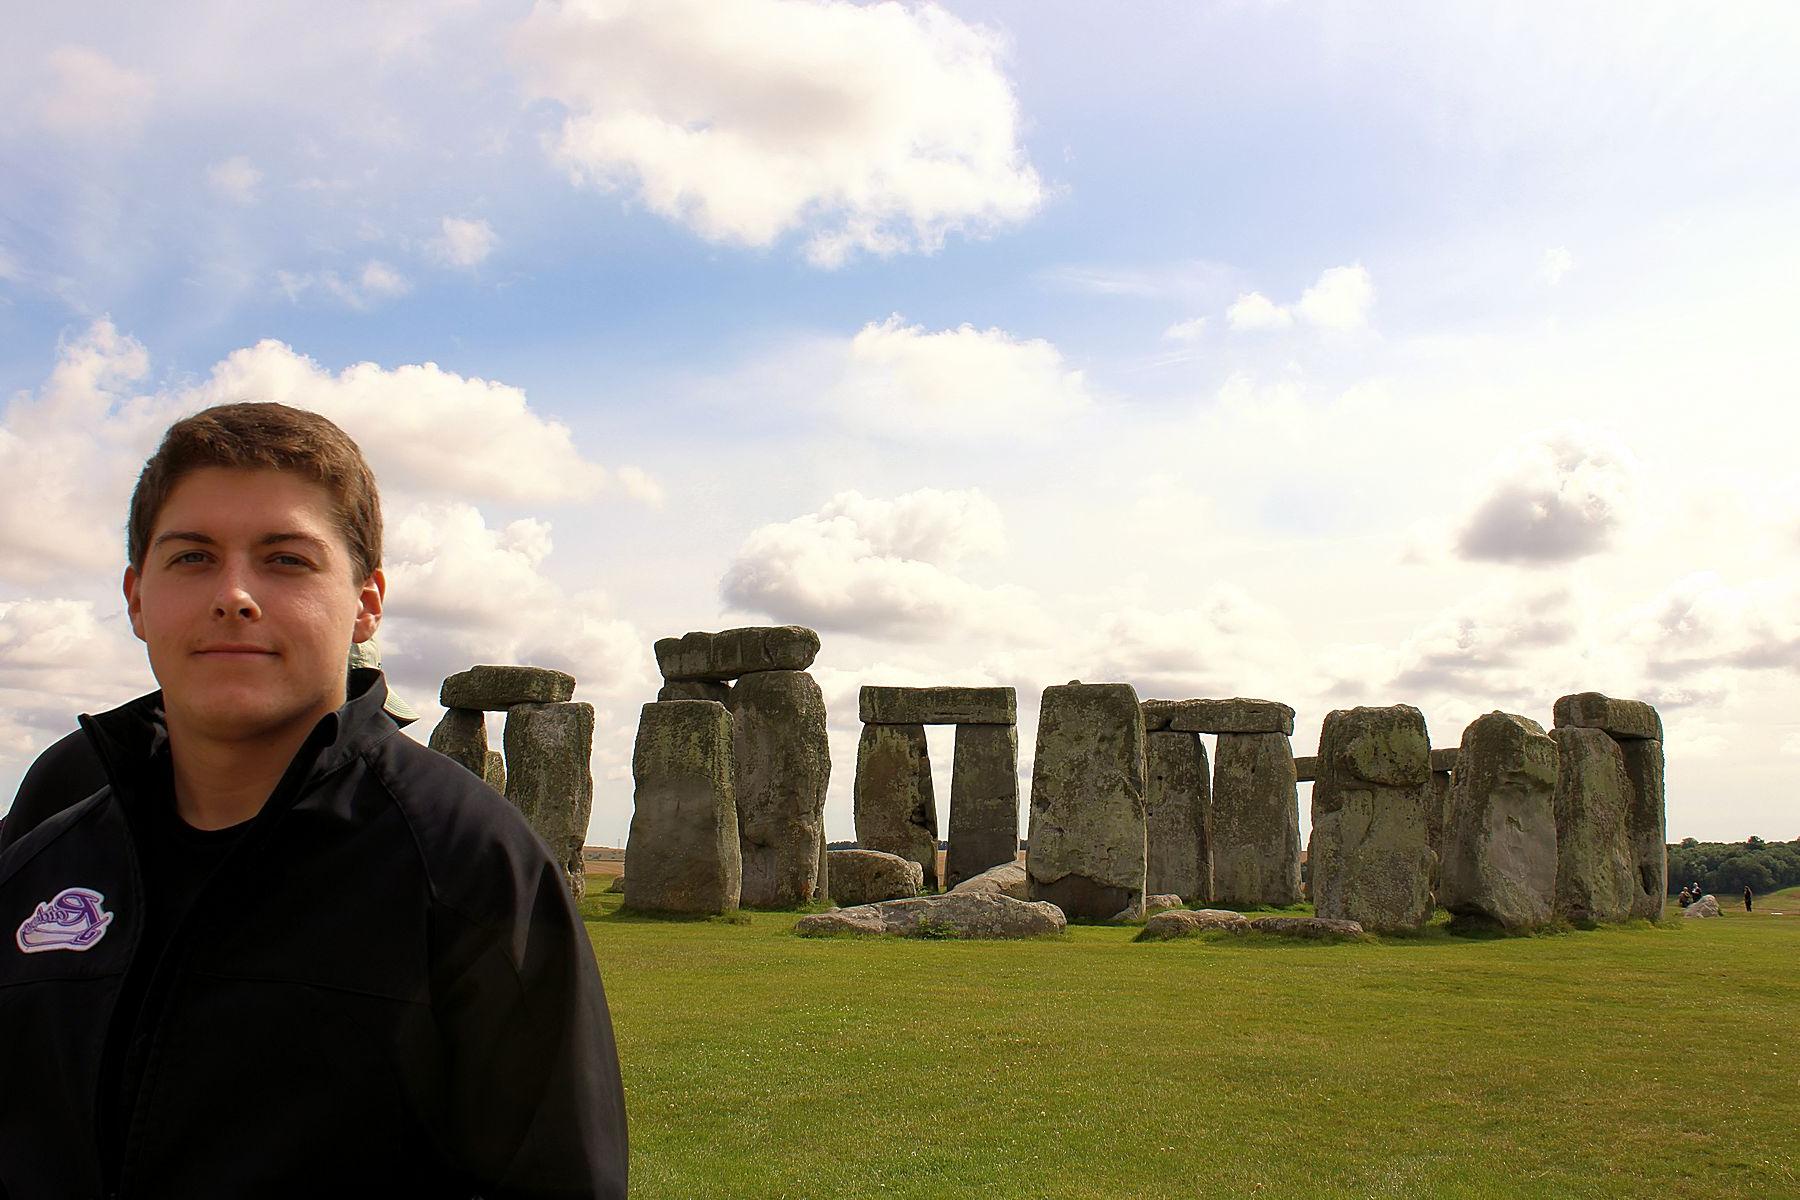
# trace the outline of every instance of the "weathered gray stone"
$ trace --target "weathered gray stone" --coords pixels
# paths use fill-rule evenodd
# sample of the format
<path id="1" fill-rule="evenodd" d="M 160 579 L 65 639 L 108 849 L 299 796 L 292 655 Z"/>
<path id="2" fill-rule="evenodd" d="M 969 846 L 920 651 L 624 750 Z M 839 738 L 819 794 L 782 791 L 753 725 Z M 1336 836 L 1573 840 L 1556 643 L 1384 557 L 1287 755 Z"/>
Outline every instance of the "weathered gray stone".
<path id="1" fill-rule="evenodd" d="M 484 777 L 488 755 L 485 716 L 481 710 L 466 708 L 448 708 L 430 736 L 429 746 L 462 765 L 472 773 Z"/>
<path id="2" fill-rule="evenodd" d="M 626 890 L 625 875 L 621 874 L 614 877 L 606 889 L 607 894 L 623 894 Z"/>
<path id="3" fill-rule="evenodd" d="M 726 681 L 753 673 L 772 671 L 805 671 L 814 661 L 821 645 L 818 633 L 805 627 L 789 626 L 735 628 L 715 633 L 691 632 L 680 638 L 663 638 L 653 644 L 661 674 L 668 681 Z"/>
<path id="4" fill-rule="evenodd" d="M 1063 912 L 1051 903 L 1019 901 L 1003 895 L 965 892 L 896 900 L 835 910 L 801 919 L 795 931 L 807 936 L 840 932 L 879 932 L 895 936 L 970 939 L 1022 938 L 1063 932 L 1066 922 Z"/>
<path id="5" fill-rule="evenodd" d="M 894 854 L 918 864 L 927 887 L 935 891 L 939 884 L 936 867 L 938 831 L 934 790 L 925 730 L 921 725 L 865 725 L 860 738 L 853 796 L 856 839 L 862 848 Z"/>
<path id="6" fill-rule="evenodd" d="M 485 758 L 484 781 L 497 792 L 505 796 L 507 777 L 503 752 L 496 750 L 488 750 Z"/>
<path id="7" fill-rule="evenodd" d="M 1455 771 L 1461 750 L 1459 746 L 1451 748 L 1435 748 L 1430 751 L 1430 770 L 1434 773 L 1447 773 Z"/>
<path id="8" fill-rule="evenodd" d="M 825 823 L 822 812 L 818 832 L 816 859 L 817 864 L 812 892 L 812 901 L 823 902 L 830 898 L 830 864 L 828 842 L 825 829 Z"/>
<path id="9" fill-rule="evenodd" d="M 1251 928 L 1251 921 L 1240 913 L 1224 910 L 1207 909 L 1195 910 L 1176 909 L 1157 913 L 1149 917 L 1143 929 L 1135 940 L 1139 942 L 1180 938 L 1216 931 L 1231 933 L 1245 933 Z"/>
<path id="10" fill-rule="evenodd" d="M 1692 903 L 1683 911 L 1684 918 L 1713 918 L 1722 916 L 1720 908 L 1715 896 L 1707 894 L 1699 900 Z"/>
<path id="11" fill-rule="evenodd" d="M 1105 920 L 1122 909 L 1143 905 L 1146 860 L 1145 823 L 1146 740 L 1138 698 L 1129 684 L 1071 684 L 1045 688 L 1041 704 L 1031 789 L 1027 868 L 1032 899 L 1051 902 L 1075 919 Z"/>
<path id="12" fill-rule="evenodd" d="M 1291 745 L 1285 733 L 1219 734 L 1214 765 L 1212 842 L 1213 901 L 1243 907 L 1291 905 L 1300 899 L 1300 854 L 1297 792 Z"/>
<path id="13" fill-rule="evenodd" d="M 1016 725 L 958 725 L 955 736 L 945 882 L 950 888 L 996 865 L 1012 862 L 1017 855 L 1019 802 Z"/>
<path id="14" fill-rule="evenodd" d="M 507 768 L 506 797 L 518 808 L 558 862 L 578 864 L 577 870 L 569 872 L 572 895 L 584 890 L 585 872 L 578 867 L 592 804 L 593 786 L 590 768 L 595 715 L 591 704 L 576 702 L 515 704 L 507 710 L 503 739 Z"/>
<path id="15" fill-rule="evenodd" d="M 729 708 L 731 704 L 731 689 L 729 684 L 715 681 L 695 680 L 667 682 L 658 690 L 657 701 L 694 700 L 703 700 L 716 702 Z"/>
<path id="16" fill-rule="evenodd" d="M 1311 782 L 1316 778 L 1317 764 L 1317 756 L 1303 756 L 1295 758 L 1296 782 Z"/>
<path id="17" fill-rule="evenodd" d="M 1197 699 L 1178 702 L 1174 707 L 1168 729 L 1184 732 L 1224 734 L 1278 733 L 1292 737 L 1295 711 L 1288 705 L 1262 699 L 1234 698 L 1230 699 Z"/>
<path id="18" fill-rule="evenodd" d="M 830 899 L 837 905 L 848 907 L 919 895 L 923 884 L 923 876 L 918 863 L 896 855 L 868 849 L 846 849 L 829 852 L 831 884 Z"/>
<path id="19" fill-rule="evenodd" d="M 982 892 L 1006 895 L 1016 899 L 1024 900 L 1029 898 L 1029 887 L 1028 876 L 1023 863 L 1016 861 L 996 866 L 955 885 L 951 891 L 957 893 Z"/>
<path id="20" fill-rule="evenodd" d="M 733 720 L 742 875 L 741 904 L 746 907 L 783 908 L 800 905 L 813 897 L 818 867 L 819 832 L 830 771 L 825 705 L 818 684 L 804 671 L 772 670 L 745 675 L 734 688 Z"/>
<path id="21" fill-rule="evenodd" d="M 864 723 L 909 725 L 918 724 L 957 724 L 1016 725 L 1016 692 L 1012 687 L 964 687 L 960 686 L 906 687 L 864 685 L 861 689 L 859 701 L 860 718 Z"/>
<path id="22" fill-rule="evenodd" d="M 1180 909 L 1184 904 L 1179 896 L 1171 894 L 1147 895 L 1141 907 L 1131 907 L 1114 914 L 1110 920 L 1111 924 L 1126 924 L 1142 922 L 1149 915 L 1172 909 Z"/>
<path id="23" fill-rule="evenodd" d="M 1665 912 L 1667 889 L 1667 858 L 1663 743 L 1657 739 L 1629 739 L 1618 742 L 1632 787 L 1630 804 L 1626 816 L 1626 832 L 1634 864 L 1636 889 L 1631 910 L 1632 916 L 1659 921 Z"/>
<path id="24" fill-rule="evenodd" d="M 1251 919 L 1250 932 L 1314 940 L 1331 940 L 1363 937 L 1365 930 L 1357 921 L 1333 918 L 1268 916 Z"/>
<path id="25" fill-rule="evenodd" d="M 625 906 L 638 911 L 717 914 L 736 910 L 740 902 L 741 862 L 736 805 L 732 716 L 717 702 L 684 699 L 643 705 L 633 754 L 634 806 L 625 855 Z"/>
<path id="26" fill-rule="evenodd" d="M 1621 922 L 1629 917 L 1637 883 L 1627 826 L 1632 787 L 1618 743 L 1600 729 L 1563 726 L 1550 731 L 1560 753 L 1555 798 L 1558 865 L 1554 901 L 1557 917 L 1578 924 Z"/>
<path id="27" fill-rule="evenodd" d="M 1312 793 L 1312 833 L 1309 860 L 1310 892 L 1318 917 L 1359 922 L 1366 929 L 1381 932 L 1417 930 L 1432 912 L 1429 878 L 1433 857 L 1427 843 L 1427 797 L 1430 791 L 1429 743 L 1423 715 L 1411 705 L 1334 710 L 1326 716 L 1321 732 L 1318 775 Z"/>
<path id="28" fill-rule="evenodd" d="M 1146 891 L 1153 893 L 1173 893 L 1185 903 L 1208 900 L 1212 894 L 1211 828 L 1212 824 L 1211 770 L 1204 744 L 1197 734 L 1163 731 L 1147 734 L 1147 776 L 1146 799 L 1147 844 Z"/>
<path id="29" fill-rule="evenodd" d="M 1615 699 L 1596 692 L 1589 692 L 1563 696 L 1554 703 L 1554 722 L 1556 726 L 1600 728 L 1618 740 L 1639 739 L 1662 740 L 1661 718 L 1654 707 L 1642 701 Z"/>
<path id="30" fill-rule="evenodd" d="M 1430 874 L 1430 887 L 1434 895 L 1438 895 L 1441 887 L 1441 874 L 1446 831 L 1450 818 L 1453 800 L 1453 773 L 1448 771 L 1433 771 L 1427 801 L 1427 843 L 1434 856 Z"/>
<path id="31" fill-rule="evenodd" d="M 1152 699 L 1142 701 L 1140 707 L 1142 711 L 1147 733 L 1168 730 L 1172 719 L 1182 702 L 1170 700 Z"/>
<path id="32" fill-rule="evenodd" d="M 440 702 L 444 707 L 496 711 L 504 711 L 517 704 L 567 702 L 572 696 L 576 682 L 573 676 L 560 671 L 530 666 L 483 664 L 447 677 L 440 688 Z"/>
<path id="33" fill-rule="evenodd" d="M 1552 918 L 1557 869 L 1555 795 L 1558 765 L 1558 745 L 1530 718 L 1496 711 L 1477 718 L 1465 730 L 1454 771 L 1451 814 L 1443 843 L 1440 903 L 1454 914 L 1482 916 L 1512 931 L 1533 930 Z"/>

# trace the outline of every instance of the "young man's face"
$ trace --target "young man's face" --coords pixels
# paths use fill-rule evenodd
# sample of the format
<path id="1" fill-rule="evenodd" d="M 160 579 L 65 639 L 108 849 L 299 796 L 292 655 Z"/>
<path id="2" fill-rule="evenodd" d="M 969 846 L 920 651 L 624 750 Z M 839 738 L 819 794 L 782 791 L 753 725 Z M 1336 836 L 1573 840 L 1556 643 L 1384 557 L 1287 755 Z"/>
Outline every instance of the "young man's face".
<path id="1" fill-rule="evenodd" d="M 347 654 L 351 643 L 373 636 L 380 617 L 384 580 L 379 569 L 366 580 L 354 578 L 349 549 L 335 523 L 331 496 L 324 486 L 301 476 L 272 470 L 203 468 L 181 478 L 155 518 L 141 570 L 127 568 L 124 585 L 133 632 L 145 642 L 171 727 L 214 740 L 245 740 L 306 729 L 345 700 Z"/>

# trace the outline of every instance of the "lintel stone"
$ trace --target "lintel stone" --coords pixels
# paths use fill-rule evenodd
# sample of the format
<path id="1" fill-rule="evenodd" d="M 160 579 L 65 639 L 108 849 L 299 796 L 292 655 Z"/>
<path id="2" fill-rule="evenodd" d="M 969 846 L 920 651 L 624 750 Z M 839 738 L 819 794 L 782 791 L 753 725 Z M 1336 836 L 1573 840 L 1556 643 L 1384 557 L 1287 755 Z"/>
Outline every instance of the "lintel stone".
<path id="1" fill-rule="evenodd" d="M 1596 692 L 1565 695 L 1557 700 L 1554 707 L 1554 725 L 1560 727 L 1584 727 L 1601 729 L 1616 739 L 1663 740 L 1661 718 L 1654 707 L 1642 701 L 1615 699 Z"/>
<path id="2" fill-rule="evenodd" d="M 814 630 L 795 625 L 733 628 L 715 633 L 690 632 L 679 638 L 658 639 L 653 645 L 659 668 L 666 682 L 705 681 L 723 682 L 753 673 L 777 670 L 804 671 L 811 666 L 820 648 L 820 637 Z"/>
<path id="3" fill-rule="evenodd" d="M 493 711 L 504 711 L 518 704 L 533 703 L 561 703 L 571 700 L 576 683 L 572 675 L 547 668 L 513 665 L 487 665 L 483 664 L 449 676 L 442 683 L 439 702 L 443 707 Z"/>
<path id="4" fill-rule="evenodd" d="M 1175 704 L 1168 728 L 1177 732 L 1250 734 L 1255 733 L 1280 733 L 1289 736 L 1293 734 L 1295 713 L 1291 706 L 1262 699 L 1234 698 L 1230 699 L 1199 699 L 1182 701 Z"/>
<path id="5" fill-rule="evenodd" d="M 1430 769 L 1434 774 L 1451 772 L 1455 769 L 1460 748 L 1444 748 L 1430 750 Z"/>
<path id="6" fill-rule="evenodd" d="M 866 724 L 920 725 L 925 724 L 987 725 L 1015 725 L 1017 718 L 1016 691 L 1010 687 L 891 687 L 866 685 L 861 688 L 859 707 L 861 720 Z"/>
<path id="7" fill-rule="evenodd" d="M 1295 757 L 1296 782 L 1310 782 L 1316 780 L 1317 774 L 1318 760 L 1316 756 Z"/>

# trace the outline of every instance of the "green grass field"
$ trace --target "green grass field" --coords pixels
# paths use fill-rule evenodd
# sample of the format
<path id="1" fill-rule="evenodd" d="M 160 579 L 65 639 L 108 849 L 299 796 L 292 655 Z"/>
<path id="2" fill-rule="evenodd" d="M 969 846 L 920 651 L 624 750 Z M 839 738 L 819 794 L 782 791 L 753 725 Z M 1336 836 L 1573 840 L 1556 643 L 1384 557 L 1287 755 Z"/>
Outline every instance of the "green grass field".
<path id="1" fill-rule="evenodd" d="M 736 922 L 655 920 L 619 915 L 616 894 L 583 902 L 616 1023 L 631 1122 L 634 1197 L 1008 1197 L 1617 1196 L 1623 1198 L 1800 1197 L 1800 888 L 1759 899 L 1753 915 L 1726 896 L 1724 918 L 1514 939 L 1463 939 L 1436 928 L 1418 938 L 1325 946 L 1245 938 L 1133 944 L 1134 929 L 1078 926 L 1062 938 L 1016 943 L 796 938 L 793 913 L 754 913 Z"/>

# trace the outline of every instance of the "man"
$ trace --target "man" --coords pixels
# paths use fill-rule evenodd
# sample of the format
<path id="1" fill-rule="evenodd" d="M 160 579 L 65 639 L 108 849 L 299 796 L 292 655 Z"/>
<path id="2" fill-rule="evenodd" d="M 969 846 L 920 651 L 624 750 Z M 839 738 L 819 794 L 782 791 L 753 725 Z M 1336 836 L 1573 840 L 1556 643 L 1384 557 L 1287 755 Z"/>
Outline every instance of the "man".
<path id="1" fill-rule="evenodd" d="M 104 770 L 105 786 L 43 820 L 0 853 L 0 914 L 15 932 L 0 954 L 0 1195 L 12 1200 L 63 1197 L 622 1197 L 626 1188 L 625 1120 L 612 1032 L 594 960 L 557 863 L 516 812 L 459 765 L 397 734 L 379 671 L 343 667 L 350 647 L 375 635 L 385 595 L 376 484 L 354 443 L 326 419 L 276 404 L 221 405 L 174 424 L 142 472 L 132 500 L 124 588 L 132 630 L 145 644 L 160 691 L 81 723 Z"/>

